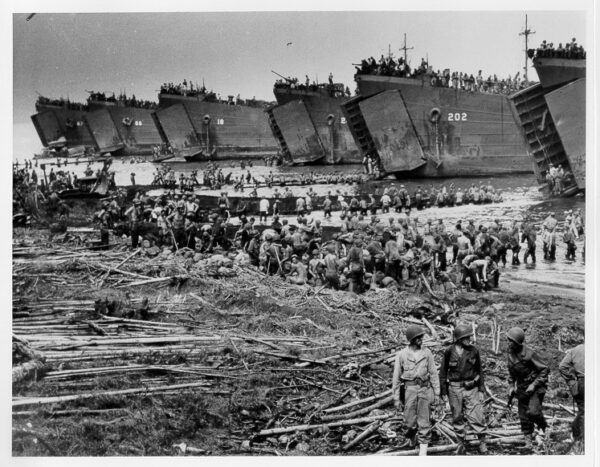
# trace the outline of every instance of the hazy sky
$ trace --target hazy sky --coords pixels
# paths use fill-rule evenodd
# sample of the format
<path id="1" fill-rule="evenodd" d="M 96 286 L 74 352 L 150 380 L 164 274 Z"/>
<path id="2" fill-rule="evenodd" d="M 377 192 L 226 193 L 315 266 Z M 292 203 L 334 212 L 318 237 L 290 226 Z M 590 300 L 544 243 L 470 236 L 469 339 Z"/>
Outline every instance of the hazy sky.
<path id="1" fill-rule="evenodd" d="M 161 83 L 170 81 L 177 83 L 186 78 L 202 83 L 223 96 L 230 94 L 273 100 L 272 85 L 276 77 L 271 70 L 303 80 L 305 75 L 324 82 L 331 71 L 336 82 L 343 82 L 354 90 L 352 64 L 372 55 L 377 58 L 390 49 L 397 56 L 406 32 L 409 60 L 415 65 L 425 56 L 436 70 L 446 68 L 475 74 L 480 69 L 485 73 L 506 77 L 522 70 L 524 63 L 524 41 L 519 34 L 524 28 L 525 10 L 506 12 L 447 11 L 409 12 L 269 12 L 189 13 L 122 13 L 38 14 L 28 22 L 25 14 L 13 14 L 13 108 L 15 153 L 34 150 L 41 146 L 29 117 L 33 114 L 37 92 L 48 97 L 68 97 L 82 102 L 87 96 L 85 89 L 117 93 L 123 89 L 139 98 L 155 100 Z M 536 33 L 531 38 L 531 47 L 535 47 L 544 39 L 558 44 L 574 37 L 585 46 L 585 13 L 570 11 L 528 11 L 529 25 Z M 536 78 L 534 70 L 530 68 L 530 78 Z"/>

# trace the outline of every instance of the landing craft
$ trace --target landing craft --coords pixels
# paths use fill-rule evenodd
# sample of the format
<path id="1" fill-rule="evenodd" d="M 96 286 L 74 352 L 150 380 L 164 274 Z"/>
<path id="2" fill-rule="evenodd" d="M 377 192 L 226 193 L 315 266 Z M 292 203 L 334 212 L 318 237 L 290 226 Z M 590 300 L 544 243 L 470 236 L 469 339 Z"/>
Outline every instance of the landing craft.
<path id="1" fill-rule="evenodd" d="M 582 48 L 570 53 L 560 50 L 530 49 L 528 52 L 541 82 L 510 96 L 513 115 L 522 132 L 522 136 L 529 149 L 538 183 L 545 188 L 549 188 L 548 175 L 552 165 L 557 168 L 561 166 L 566 175 L 559 189 L 553 190 L 555 195 L 568 196 L 585 189 L 586 150 L 585 145 L 586 109 L 585 93 L 586 85 L 586 64 L 585 53 Z"/>
<path id="2" fill-rule="evenodd" d="M 81 146 L 94 149 L 103 153 L 111 152 L 116 155 L 133 155 L 152 154 L 153 147 L 162 143 L 160 135 L 152 119 L 151 113 L 157 107 L 156 103 L 129 98 L 124 94 L 118 95 L 89 91 L 89 95 L 85 103 L 74 102 L 67 99 L 51 99 L 40 95 L 35 105 L 37 112 L 31 118 L 44 147 L 56 147 L 60 145 L 66 148 Z"/>
<path id="3" fill-rule="evenodd" d="M 351 132 L 363 156 L 373 159 L 382 175 L 393 174 L 399 177 L 475 177 L 533 172 L 517 126 L 512 117 L 507 96 L 511 87 L 523 85 L 520 81 L 485 78 L 480 70 L 476 75 L 448 70 L 436 71 L 423 58 L 419 67 L 412 70 L 407 61 L 406 35 L 402 56 L 395 60 L 390 53 L 387 58 L 364 60 L 356 68 L 355 80 L 358 88 L 358 95 L 341 105 Z"/>
<path id="4" fill-rule="evenodd" d="M 85 103 L 78 103 L 63 99 L 51 99 L 41 96 L 36 103 L 37 112 L 31 118 L 44 147 L 65 147 L 84 146 L 104 153 L 110 152 L 116 155 L 154 155 L 156 146 L 171 147 L 177 156 L 194 160 L 212 158 L 258 158 L 277 155 L 278 149 L 277 143 L 271 133 L 267 116 L 264 110 L 268 103 L 254 99 L 246 100 L 231 96 L 224 102 L 214 94 L 202 88 L 178 85 L 170 89 L 162 88 L 157 102 L 136 100 L 121 93 L 118 97 L 92 92 Z"/>
<path id="5" fill-rule="evenodd" d="M 194 86 L 190 83 L 185 82 L 179 85 L 161 88 L 159 96 L 159 108 L 156 112 L 155 121 L 164 138 L 174 150 L 190 157 L 201 153 L 214 158 L 252 158 L 277 155 L 278 150 L 277 143 L 271 133 L 265 109 L 270 103 L 254 99 L 244 99 L 230 95 L 226 101 L 221 100 L 215 93 L 207 91 L 205 87 Z"/>
<path id="6" fill-rule="evenodd" d="M 267 109 L 272 131 L 280 146 L 285 157 L 294 164 L 318 163 L 337 164 L 360 163 L 362 158 L 349 130 L 340 105 L 350 99 L 342 83 L 311 83 L 302 84 L 278 74 L 284 80 L 279 80 L 275 83 L 273 91 L 278 104 Z"/>

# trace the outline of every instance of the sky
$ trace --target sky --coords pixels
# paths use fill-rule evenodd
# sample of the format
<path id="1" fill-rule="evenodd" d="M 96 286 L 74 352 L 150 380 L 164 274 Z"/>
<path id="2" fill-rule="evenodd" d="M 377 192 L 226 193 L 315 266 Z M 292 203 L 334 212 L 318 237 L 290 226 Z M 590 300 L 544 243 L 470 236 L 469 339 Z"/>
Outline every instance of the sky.
<path id="1" fill-rule="evenodd" d="M 530 38 L 530 47 L 536 47 L 544 38 L 557 44 L 575 37 L 585 46 L 586 19 L 584 11 L 515 11 L 500 12 L 464 11 L 357 11 L 136 13 L 38 13 L 28 22 L 26 13 L 13 13 L 13 117 L 14 155 L 28 155 L 42 147 L 30 120 L 38 93 L 48 97 L 65 97 L 82 102 L 87 96 L 86 90 L 133 94 L 138 98 L 156 100 L 160 84 L 166 82 L 179 83 L 185 78 L 205 85 L 222 96 L 239 94 L 245 98 L 273 100 L 272 85 L 277 77 L 272 71 L 285 75 L 324 81 L 331 71 L 336 82 L 343 82 L 353 90 L 354 64 L 367 57 L 391 53 L 398 57 L 406 34 L 409 62 L 417 65 L 424 56 L 435 69 L 448 69 L 476 74 L 478 70 L 501 77 L 523 73 L 525 44 L 520 32 L 524 30 L 526 12 L 530 28 L 536 32 Z M 536 79 L 535 71 L 530 67 L 530 79 Z"/>

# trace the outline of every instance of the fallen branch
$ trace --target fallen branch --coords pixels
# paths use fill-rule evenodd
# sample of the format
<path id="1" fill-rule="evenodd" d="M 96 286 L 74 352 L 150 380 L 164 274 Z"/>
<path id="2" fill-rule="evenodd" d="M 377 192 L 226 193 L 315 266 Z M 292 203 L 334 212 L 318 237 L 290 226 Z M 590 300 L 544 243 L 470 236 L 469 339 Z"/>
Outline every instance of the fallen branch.
<path id="1" fill-rule="evenodd" d="M 322 421 L 327 421 L 345 419 L 349 419 L 369 412 L 375 409 L 386 406 L 388 404 L 393 401 L 393 396 L 390 395 L 374 404 L 347 414 L 341 415 L 326 415 L 322 417 Z"/>
<path id="2" fill-rule="evenodd" d="M 276 428 L 263 430 L 259 432 L 259 436 L 263 436 L 301 431 L 306 431 L 315 429 L 319 429 L 327 427 L 329 428 L 371 422 L 378 420 L 384 420 L 392 417 L 394 415 L 388 414 L 378 415 L 348 420 L 344 420 L 335 422 L 312 425 L 298 425 L 287 427 Z"/>
<path id="3" fill-rule="evenodd" d="M 342 447 L 342 450 L 346 451 L 352 447 L 359 444 L 371 434 L 377 430 L 383 423 L 380 419 L 367 427 L 362 433 L 358 435 L 352 440 Z"/>
<path id="4" fill-rule="evenodd" d="M 41 405 L 66 402 L 85 399 L 100 397 L 135 394 L 142 393 L 157 393 L 180 389 L 205 387 L 208 385 L 204 382 L 200 383 L 191 383 L 175 385 L 152 387 L 134 388 L 123 390 L 105 391 L 101 392 L 87 393 L 59 396 L 45 397 L 35 397 L 13 398 L 12 407 L 18 407 L 30 405 Z M 230 394 L 226 391 L 217 391 L 209 390 L 210 394 Z"/>
<path id="5" fill-rule="evenodd" d="M 325 413 L 330 413 L 339 411 L 365 403 L 373 401 L 378 400 L 392 394 L 392 390 L 391 389 L 382 393 L 359 400 L 355 401 L 339 406 L 330 408 L 323 411 Z"/>

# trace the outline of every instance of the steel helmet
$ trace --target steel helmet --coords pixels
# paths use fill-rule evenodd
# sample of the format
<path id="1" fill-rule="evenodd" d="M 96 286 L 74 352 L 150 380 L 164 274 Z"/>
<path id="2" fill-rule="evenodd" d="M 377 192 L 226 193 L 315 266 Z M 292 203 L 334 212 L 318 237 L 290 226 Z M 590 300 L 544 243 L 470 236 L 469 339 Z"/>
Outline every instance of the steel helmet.
<path id="1" fill-rule="evenodd" d="M 409 325 L 406 331 L 406 337 L 409 342 L 411 342 L 416 338 L 424 335 L 426 330 L 422 327 L 418 325 Z"/>
<path id="2" fill-rule="evenodd" d="M 511 341 L 519 345 L 523 345 L 525 338 L 525 334 L 523 330 L 521 328 L 517 327 L 513 327 L 507 331 L 507 338 Z"/>
<path id="3" fill-rule="evenodd" d="M 472 336 L 473 332 L 472 327 L 465 324 L 458 324 L 454 330 L 454 341 L 458 341 L 466 337 Z"/>

